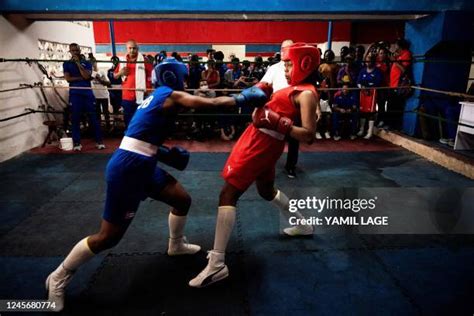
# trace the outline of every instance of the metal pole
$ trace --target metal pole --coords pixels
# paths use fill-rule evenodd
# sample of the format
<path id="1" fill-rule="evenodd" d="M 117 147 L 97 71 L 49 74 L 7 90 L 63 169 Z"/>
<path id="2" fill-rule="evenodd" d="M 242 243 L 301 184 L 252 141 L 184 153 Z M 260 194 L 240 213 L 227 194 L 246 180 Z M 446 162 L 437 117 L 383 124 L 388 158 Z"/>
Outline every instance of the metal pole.
<path id="1" fill-rule="evenodd" d="M 332 44 L 332 21 L 329 21 L 328 24 L 327 46 L 327 50 L 331 50 Z"/>
<path id="2" fill-rule="evenodd" d="M 115 36 L 113 20 L 109 20 L 109 25 L 110 35 L 112 51 L 112 55 L 115 56 L 117 55 L 116 52 Z"/>

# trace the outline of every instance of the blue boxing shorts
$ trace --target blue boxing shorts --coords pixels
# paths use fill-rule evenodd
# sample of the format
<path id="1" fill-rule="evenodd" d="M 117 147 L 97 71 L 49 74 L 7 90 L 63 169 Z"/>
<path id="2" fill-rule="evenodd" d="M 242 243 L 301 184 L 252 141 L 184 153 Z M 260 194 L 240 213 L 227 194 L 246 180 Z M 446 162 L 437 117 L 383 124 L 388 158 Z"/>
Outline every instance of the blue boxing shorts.
<path id="1" fill-rule="evenodd" d="M 156 165 L 157 161 L 156 157 L 149 157 L 125 150 L 121 149 L 117 149 L 108 163 L 106 169 L 107 193 L 105 207 L 102 218 L 110 223 L 122 225 L 130 223 L 136 214 L 140 202 L 150 196 L 156 197 L 159 193 L 167 184 L 168 180 L 168 173 Z"/>

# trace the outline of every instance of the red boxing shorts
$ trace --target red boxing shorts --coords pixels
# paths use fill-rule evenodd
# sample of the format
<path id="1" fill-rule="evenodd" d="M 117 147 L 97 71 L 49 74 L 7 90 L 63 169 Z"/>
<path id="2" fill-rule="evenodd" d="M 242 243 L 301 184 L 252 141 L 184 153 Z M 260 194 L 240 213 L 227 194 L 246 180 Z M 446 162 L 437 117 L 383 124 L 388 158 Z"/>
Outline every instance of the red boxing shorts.
<path id="1" fill-rule="evenodd" d="M 273 181 L 275 177 L 275 166 L 277 161 L 283 152 L 285 144 L 285 140 L 279 140 L 261 132 L 251 124 L 243 133 L 234 147 L 223 169 L 221 174 L 225 181 L 232 185 L 242 192 L 246 191 L 254 181 L 259 180 L 267 182 Z"/>

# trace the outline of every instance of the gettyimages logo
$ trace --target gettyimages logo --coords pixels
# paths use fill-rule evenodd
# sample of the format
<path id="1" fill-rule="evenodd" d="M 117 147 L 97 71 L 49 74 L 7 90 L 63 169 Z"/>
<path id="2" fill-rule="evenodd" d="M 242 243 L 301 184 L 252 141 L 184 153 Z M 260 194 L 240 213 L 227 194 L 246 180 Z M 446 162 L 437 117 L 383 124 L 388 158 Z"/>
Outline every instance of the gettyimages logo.
<path id="1" fill-rule="evenodd" d="M 316 213 L 319 216 L 312 216 L 305 218 L 298 218 L 298 216 L 293 216 L 289 218 L 289 225 L 295 225 L 331 226 L 367 226 L 388 225 L 388 217 L 384 216 L 367 216 L 356 214 L 361 211 L 368 210 L 374 210 L 376 207 L 377 196 L 370 198 L 331 198 L 327 196 L 321 199 L 314 196 L 303 199 L 294 199 L 290 200 L 288 209 L 290 213 L 295 213 L 302 210 L 309 210 Z M 342 211 L 342 214 L 335 214 L 337 211 Z"/>
<path id="2" fill-rule="evenodd" d="M 362 234 L 474 234 L 474 187 L 454 187 L 450 188 L 436 187 L 361 187 L 359 188 L 311 188 L 311 194 L 302 198 L 289 200 L 288 209 L 290 216 L 285 219 L 285 225 L 313 225 L 315 233 L 342 232 L 356 232 Z"/>
<path id="3" fill-rule="evenodd" d="M 314 196 L 312 197 L 308 197 L 305 199 L 291 199 L 289 202 L 289 212 L 294 213 L 303 209 L 314 210 L 319 213 L 325 210 L 350 210 L 356 213 L 362 210 L 370 209 L 371 210 L 375 209 L 376 206 L 377 196 L 369 199 L 351 199 L 333 198 L 325 197 L 324 199 L 320 199 Z"/>

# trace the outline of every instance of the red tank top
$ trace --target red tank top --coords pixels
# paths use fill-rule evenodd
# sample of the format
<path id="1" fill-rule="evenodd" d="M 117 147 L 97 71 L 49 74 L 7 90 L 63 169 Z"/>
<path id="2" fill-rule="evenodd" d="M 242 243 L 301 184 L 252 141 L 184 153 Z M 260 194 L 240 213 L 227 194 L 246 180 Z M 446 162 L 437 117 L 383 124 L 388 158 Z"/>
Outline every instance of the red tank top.
<path id="1" fill-rule="evenodd" d="M 299 118 L 299 108 L 296 108 L 292 101 L 292 96 L 296 93 L 301 92 L 305 90 L 309 90 L 313 92 L 316 97 L 317 93 L 315 87 L 311 84 L 299 84 L 301 85 L 290 86 L 283 89 L 279 90 L 272 95 L 270 100 L 266 104 L 270 109 L 276 112 L 282 116 L 287 117 L 293 120 L 293 121 Z"/>

